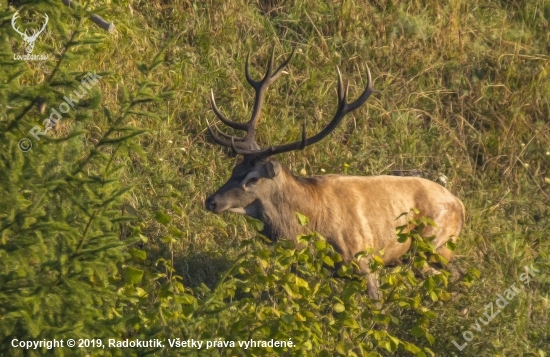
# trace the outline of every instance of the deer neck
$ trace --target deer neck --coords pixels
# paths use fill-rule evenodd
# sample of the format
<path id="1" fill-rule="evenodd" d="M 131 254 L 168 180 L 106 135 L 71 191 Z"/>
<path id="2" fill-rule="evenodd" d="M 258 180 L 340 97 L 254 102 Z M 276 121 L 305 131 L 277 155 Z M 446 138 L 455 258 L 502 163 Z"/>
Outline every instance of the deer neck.
<path id="1" fill-rule="evenodd" d="M 324 210 L 320 199 L 318 184 L 315 178 L 296 177 L 289 171 L 285 168 L 277 179 L 275 188 L 266 199 L 258 201 L 254 211 L 250 215 L 258 219 L 264 223 L 264 228 L 262 233 L 273 241 L 283 238 L 294 240 L 298 234 L 305 233 L 305 229 L 299 223 L 295 213 L 298 212 L 306 216 L 310 220 L 309 229 L 316 229 L 316 222 Z"/>

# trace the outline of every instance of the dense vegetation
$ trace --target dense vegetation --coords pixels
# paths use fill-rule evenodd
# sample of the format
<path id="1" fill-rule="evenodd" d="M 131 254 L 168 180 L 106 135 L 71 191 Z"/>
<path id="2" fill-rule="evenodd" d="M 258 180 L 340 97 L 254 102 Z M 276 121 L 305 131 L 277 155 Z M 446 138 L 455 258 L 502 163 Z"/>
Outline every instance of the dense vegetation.
<path id="1" fill-rule="evenodd" d="M 176 1 L 73 2 L 73 7 L 50 1 L 11 1 L 0 9 L 0 355 L 23 355 L 27 352 L 12 347 L 12 339 L 29 340 L 80 338 L 152 339 L 208 340 L 293 339 L 294 347 L 275 349 L 214 348 L 199 351 L 187 348 L 98 348 L 35 350 L 30 355 L 116 354 L 291 355 L 388 355 L 545 356 L 549 350 L 550 108 L 550 0 L 517 1 L 306 1 L 294 0 Z M 284 241 L 270 246 L 256 233 L 257 223 L 231 213 L 216 216 L 203 210 L 203 199 L 228 178 L 237 158 L 212 143 L 205 130 L 205 120 L 214 120 L 207 98 L 212 87 L 219 105 L 231 119 L 246 120 L 254 97 L 244 77 L 244 61 L 250 51 L 253 75 L 260 76 L 272 45 L 278 58 L 298 49 L 284 76 L 271 86 L 258 132 L 260 145 L 298 139 L 303 118 L 308 118 L 308 133 L 320 129 L 335 111 L 336 64 L 350 83 L 351 99 L 365 86 L 365 64 L 369 63 L 378 92 L 322 143 L 278 158 L 297 174 L 340 173 L 366 175 L 415 172 L 440 181 L 466 204 L 467 223 L 455 250 L 462 270 L 472 272 L 458 281 L 445 273 L 428 277 L 417 272 L 424 262 L 439 260 L 422 237 L 411 233 L 417 244 L 404 268 L 381 268 L 384 298 L 380 306 L 364 296 L 364 281 L 343 264 L 335 278 L 329 267 L 340 259 L 315 233 L 301 238 L 307 248 L 297 249 Z M 92 88 L 39 141 L 28 132 L 47 118 L 90 72 L 99 76 Z M 33 54 L 48 53 L 48 61 L 15 61 L 13 54 L 24 54 L 23 42 L 10 23 L 15 10 L 20 10 L 20 25 L 37 28 L 48 13 L 47 30 L 38 37 Z M 479 323 L 488 306 L 514 284 L 524 287 L 488 324 Z M 116 31 L 109 34 L 87 19 L 93 12 L 116 24 Z M 33 149 L 22 153 L 20 139 L 30 139 Z M 533 266 L 531 280 L 524 285 L 526 266 Z M 463 332 L 470 331 L 471 341 L 459 352 L 466 341 Z"/>

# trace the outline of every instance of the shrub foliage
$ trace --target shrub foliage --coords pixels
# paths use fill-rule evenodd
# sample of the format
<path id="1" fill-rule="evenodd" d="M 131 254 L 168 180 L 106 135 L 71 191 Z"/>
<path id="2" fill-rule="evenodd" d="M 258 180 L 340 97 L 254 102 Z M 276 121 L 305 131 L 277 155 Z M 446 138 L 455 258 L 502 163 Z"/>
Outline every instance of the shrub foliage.
<path id="1" fill-rule="evenodd" d="M 201 349 L 185 345 L 176 352 L 183 355 L 258 356 L 274 355 L 349 356 L 376 356 L 391 355 L 400 351 L 408 351 L 411 355 L 424 356 L 435 355 L 430 347 L 435 342 L 430 330 L 430 321 L 436 317 L 430 306 L 438 300 L 449 301 L 448 282 L 449 272 L 443 270 L 438 274 L 424 276 L 418 271 L 431 262 L 447 264 L 428 240 L 419 235 L 424 226 L 434 223 L 428 218 L 410 218 L 408 226 L 415 228 L 399 227 L 399 239 L 403 241 L 411 240 L 412 248 L 405 258 L 409 263 L 385 270 L 381 257 L 368 251 L 357 255 L 358 259 L 371 259 L 371 269 L 380 273 L 382 299 L 378 301 L 369 299 L 366 293 L 367 279 L 357 274 L 358 265 L 354 262 L 344 262 L 341 256 L 317 232 L 299 236 L 297 247 L 292 241 L 283 240 L 268 246 L 264 243 L 248 240 L 242 241 L 241 246 L 245 251 L 225 273 L 212 290 L 204 285 L 192 289 L 184 286 L 182 278 L 176 275 L 171 262 L 161 258 L 154 264 L 160 268 L 158 273 L 150 275 L 142 271 L 144 279 L 124 287 L 122 292 L 135 300 L 125 310 L 128 322 L 134 329 L 134 335 L 143 338 L 153 335 L 179 346 L 190 340 L 204 341 Z M 287 342 L 284 347 L 273 347 L 274 341 Z M 159 221 L 169 225 L 163 214 L 158 216 Z M 169 245 L 172 240 L 168 236 L 166 241 Z M 136 254 L 136 261 L 142 260 Z"/>
<path id="2" fill-rule="evenodd" d="M 12 1 L 0 9 L 0 307 L 0 355 L 236 355 L 373 356 L 450 354 L 452 336 L 458 336 L 487 305 L 487 293 L 497 293 L 512 283 L 525 264 L 536 264 L 542 272 L 491 325 L 484 326 L 464 353 L 547 356 L 548 330 L 549 125 L 548 36 L 549 2 L 492 1 L 479 5 L 466 2 L 332 1 L 214 1 L 145 1 L 82 2 Z M 282 159 L 294 168 L 364 175 L 411 168 L 432 171 L 462 197 L 471 213 L 462 241 L 468 262 L 491 274 L 476 286 L 470 284 L 480 273 L 472 269 L 459 285 L 473 290 L 456 292 L 446 269 L 431 275 L 423 272 L 428 264 L 446 265 L 420 231 L 432 222 L 426 218 L 413 218 L 396 232 L 396 240 L 411 240 L 412 248 L 400 266 L 383 268 L 380 257 L 367 250 L 356 258 L 371 258 L 371 268 L 379 273 L 382 300 L 372 302 L 365 293 L 366 283 L 353 262 L 346 262 L 315 232 L 298 237 L 299 246 L 285 240 L 268 245 L 260 239 L 242 240 L 251 225 L 234 216 L 202 215 L 202 197 L 229 174 L 227 160 L 209 147 L 202 122 L 210 87 L 219 87 L 220 105 L 236 119 L 250 96 L 241 73 L 246 51 L 255 51 L 251 71 L 258 71 L 272 39 L 276 39 L 278 52 L 298 48 L 287 78 L 274 86 L 281 94 L 269 97 L 267 129 L 259 138 L 262 143 L 300 135 L 294 118 L 318 116 L 333 110 L 333 66 L 338 64 L 351 80 L 350 95 L 364 82 L 364 61 L 368 60 L 380 95 L 363 108 L 323 145 Z M 46 11 L 50 20 L 33 51 L 50 55 L 46 61 L 20 61 L 12 58 L 24 48 L 9 19 L 19 10 L 23 29 L 35 27 Z M 101 79 L 39 140 L 30 134 L 31 127 L 44 131 L 51 113 L 95 70 Z M 67 339 L 101 339 L 106 348 L 91 347 L 24 350 L 12 347 L 12 342 Z M 166 347 L 120 349 L 106 344 L 110 340 L 160 339 Z M 119 32 L 108 35 L 88 20 L 93 13 L 115 21 Z M 218 265 L 199 257 L 185 270 L 180 266 L 196 256 L 214 254 L 226 258 Z M 200 349 L 183 343 L 191 340 L 204 343 Z M 311 120 L 311 131 L 324 123 L 320 120 Z M 208 268 L 208 279 L 200 279 Z"/>

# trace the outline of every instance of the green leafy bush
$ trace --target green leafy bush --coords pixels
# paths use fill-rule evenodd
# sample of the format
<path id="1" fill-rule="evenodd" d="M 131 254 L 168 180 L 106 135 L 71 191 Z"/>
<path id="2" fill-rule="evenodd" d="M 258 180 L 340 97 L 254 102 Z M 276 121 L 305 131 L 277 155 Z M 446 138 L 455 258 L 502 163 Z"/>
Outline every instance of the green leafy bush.
<path id="1" fill-rule="evenodd" d="M 404 351 L 417 356 L 435 355 L 429 347 L 436 342 L 430 331 L 430 322 L 437 317 L 430 307 L 437 300 L 449 301 L 448 282 L 449 272 L 445 270 L 425 277 L 418 271 L 430 262 L 447 264 L 427 239 L 419 235 L 424 226 L 434 223 L 428 218 L 411 219 L 408 225 L 414 227 L 409 231 L 403 226 L 398 229 L 398 240 L 412 240 L 412 249 L 405 257 L 407 264 L 391 268 L 384 268 L 381 258 L 368 252 L 358 254 L 357 258 L 371 258 L 371 269 L 380 273 L 382 299 L 378 301 L 369 299 L 366 293 L 367 279 L 357 274 L 358 265 L 354 262 L 348 263 L 317 233 L 298 236 L 298 247 L 292 241 L 282 240 L 270 246 L 250 240 L 242 241 L 241 248 L 245 250 L 212 290 L 203 285 L 193 289 L 183 286 L 183 279 L 175 274 L 171 261 L 160 259 L 155 264 L 165 271 L 149 275 L 143 270 L 144 278 L 139 284 L 129 281 L 123 291 L 134 302 L 124 309 L 128 324 L 133 327 L 132 338 L 146 338 L 152 336 L 178 344 L 188 340 L 203 341 L 202 348 L 184 346 L 176 350 L 178 354 L 196 355 L 261 356 L 271 355 L 352 356 L 382 356 Z M 286 347 L 269 345 L 268 341 L 285 341 Z M 157 215 L 160 222 L 169 225 L 162 215 Z M 137 254 L 136 263 L 143 259 Z"/>

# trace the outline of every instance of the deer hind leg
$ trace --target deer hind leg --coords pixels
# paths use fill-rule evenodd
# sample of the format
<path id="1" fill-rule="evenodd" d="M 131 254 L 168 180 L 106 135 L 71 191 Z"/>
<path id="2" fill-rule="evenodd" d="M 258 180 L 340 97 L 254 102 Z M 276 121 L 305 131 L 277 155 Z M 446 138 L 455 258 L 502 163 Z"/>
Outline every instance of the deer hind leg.
<path id="1" fill-rule="evenodd" d="M 454 258 L 454 253 L 448 248 L 444 245 L 442 245 L 436 249 L 437 253 L 447 260 L 449 262 L 451 262 Z"/>
<path id="2" fill-rule="evenodd" d="M 436 268 L 431 267 L 427 267 L 422 269 L 422 274 L 426 276 L 432 275 L 441 273 L 436 269 L 442 268 L 446 269 L 451 273 L 452 281 L 457 281 L 461 279 L 467 272 L 461 267 L 460 263 L 456 260 L 453 252 L 446 245 L 442 245 L 436 248 L 436 252 L 444 258 L 449 263 L 445 266 L 439 263 L 436 264 Z M 456 241 L 456 236 L 451 236 L 452 241 Z"/>
<path id="3" fill-rule="evenodd" d="M 464 224 L 463 205 L 459 202 L 448 203 L 444 204 L 442 209 L 437 216 L 432 218 L 437 225 L 437 227 L 427 226 L 422 232 L 424 237 L 434 236 L 436 237 L 432 242 L 436 248 L 436 251 L 449 262 L 453 261 L 454 256 L 453 252 L 444 245 L 449 241 L 456 242 Z"/>
<path id="4" fill-rule="evenodd" d="M 437 237 L 431 242 L 436 248 L 437 253 L 443 257 L 448 263 L 454 260 L 454 253 L 445 245 L 449 241 L 456 242 L 457 239 L 462 227 L 462 216 L 460 211 L 448 209 L 443 211 L 437 216 L 432 218 L 437 225 L 436 227 L 430 226 L 425 227 L 422 233 L 423 237 Z"/>
<path id="5" fill-rule="evenodd" d="M 442 247 L 437 248 L 437 252 L 446 259 L 449 263 L 445 268 L 451 272 L 452 280 L 457 281 L 461 279 L 467 272 L 455 258 L 453 252 L 445 246 L 440 246 Z"/>
<path id="6" fill-rule="evenodd" d="M 435 267 L 428 265 L 422 268 L 420 272 L 422 276 L 426 277 L 435 275 L 441 273 L 439 269 L 443 268 L 451 273 L 451 281 L 458 281 L 467 273 L 454 258 L 454 253 L 444 245 L 436 249 L 437 253 L 447 260 L 450 263 L 445 266 L 439 263 L 435 263 Z"/>
<path id="7" fill-rule="evenodd" d="M 429 276 L 437 274 L 440 274 L 439 268 L 445 268 L 451 272 L 453 277 L 456 276 L 454 264 L 450 264 L 454 259 L 454 253 L 444 244 L 449 240 L 456 241 L 456 227 L 439 226 L 437 227 L 426 227 L 422 233 L 424 237 L 434 236 L 438 237 L 432 242 L 436 247 L 436 252 L 444 258 L 449 264 L 445 265 L 436 262 L 435 266 L 427 266 L 422 269 L 421 273 L 425 276 Z"/>

